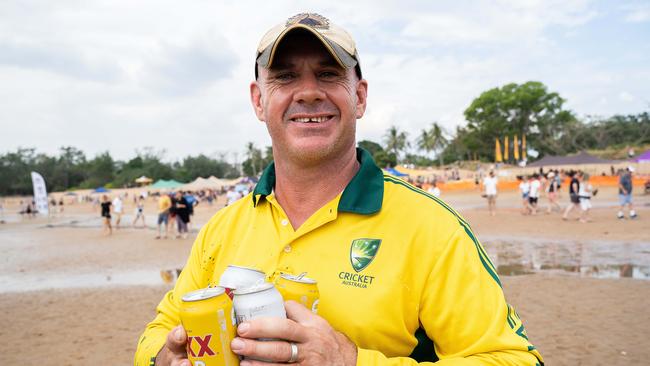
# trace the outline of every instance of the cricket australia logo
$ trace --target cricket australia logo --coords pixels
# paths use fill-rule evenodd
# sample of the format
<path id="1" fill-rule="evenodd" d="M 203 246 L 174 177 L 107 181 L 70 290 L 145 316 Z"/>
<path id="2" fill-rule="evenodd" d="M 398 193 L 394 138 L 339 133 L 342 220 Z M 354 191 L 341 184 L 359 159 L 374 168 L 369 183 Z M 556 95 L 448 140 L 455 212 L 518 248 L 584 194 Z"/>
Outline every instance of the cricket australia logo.
<path id="1" fill-rule="evenodd" d="M 350 249 L 350 262 L 356 273 L 352 273 L 344 271 L 339 273 L 339 277 L 342 281 L 341 284 L 362 288 L 368 288 L 372 283 L 375 277 L 374 276 L 358 274 L 362 271 L 373 261 L 379 249 L 381 243 L 381 239 L 360 238 L 353 240 Z"/>
<path id="2" fill-rule="evenodd" d="M 350 250 L 350 259 L 353 269 L 357 272 L 359 272 L 366 268 L 373 260 L 379 248 L 381 241 L 380 239 L 373 239 L 363 238 L 359 239 L 353 240 Z"/>

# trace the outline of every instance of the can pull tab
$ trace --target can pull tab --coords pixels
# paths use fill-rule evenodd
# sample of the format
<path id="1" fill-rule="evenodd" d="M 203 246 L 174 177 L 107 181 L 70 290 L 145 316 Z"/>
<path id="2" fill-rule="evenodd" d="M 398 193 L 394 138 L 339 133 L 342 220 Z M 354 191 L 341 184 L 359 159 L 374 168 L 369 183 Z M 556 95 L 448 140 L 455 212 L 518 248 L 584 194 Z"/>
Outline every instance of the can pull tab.
<path id="1" fill-rule="evenodd" d="M 301 280 L 307 273 L 308 272 L 304 272 L 300 273 L 297 277 L 296 275 L 296 280 Z"/>

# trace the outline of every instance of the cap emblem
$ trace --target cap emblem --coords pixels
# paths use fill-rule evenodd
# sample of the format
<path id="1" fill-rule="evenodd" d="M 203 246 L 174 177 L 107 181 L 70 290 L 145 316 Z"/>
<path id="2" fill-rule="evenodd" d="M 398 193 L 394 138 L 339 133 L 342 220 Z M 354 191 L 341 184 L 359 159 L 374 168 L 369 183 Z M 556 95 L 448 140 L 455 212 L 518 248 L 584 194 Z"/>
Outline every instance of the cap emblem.
<path id="1" fill-rule="evenodd" d="M 329 29 L 329 20 L 323 16 L 315 13 L 301 13 L 288 19 L 286 23 L 286 27 L 296 24 L 301 24 L 309 26 L 313 28 L 320 29 Z"/>

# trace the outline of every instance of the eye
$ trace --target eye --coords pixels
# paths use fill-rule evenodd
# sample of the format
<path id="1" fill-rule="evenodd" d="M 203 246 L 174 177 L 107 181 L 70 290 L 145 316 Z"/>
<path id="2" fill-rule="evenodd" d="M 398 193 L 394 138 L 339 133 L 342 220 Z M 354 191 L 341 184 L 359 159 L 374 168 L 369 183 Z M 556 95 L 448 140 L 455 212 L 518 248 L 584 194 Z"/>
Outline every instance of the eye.
<path id="1" fill-rule="evenodd" d="M 340 77 L 340 72 L 332 70 L 327 70 L 323 71 L 318 74 L 319 78 L 327 80 L 330 79 L 334 79 Z"/>
<path id="2" fill-rule="evenodd" d="M 281 82 L 285 82 L 293 80 L 296 76 L 295 73 L 291 72 L 280 72 L 273 76 L 273 78 L 276 80 Z"/>

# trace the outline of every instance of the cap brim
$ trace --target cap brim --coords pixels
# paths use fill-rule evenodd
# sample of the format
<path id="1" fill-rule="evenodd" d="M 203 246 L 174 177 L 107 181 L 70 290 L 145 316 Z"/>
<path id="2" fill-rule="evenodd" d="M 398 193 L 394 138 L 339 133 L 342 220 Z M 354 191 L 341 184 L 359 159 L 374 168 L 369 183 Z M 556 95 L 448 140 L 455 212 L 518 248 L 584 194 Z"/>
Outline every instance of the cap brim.
<path id="1" fill-rule="evenodd" d="M 271 68 L 278 48 L 284 38 L 290 33 L 297 30 L 304 30 L 315 36 L 333 57 L 340 66 L 347 69 L 355 67 L 358 63 L 354 56 L 351 55 L 340 46 L 323 35 L 313 28 L 302 24 L 293 24 L 282 31 L 276 38 L 274 42 L 260 53 L 257 58 L 257 63 L 260 67 Z"/>

